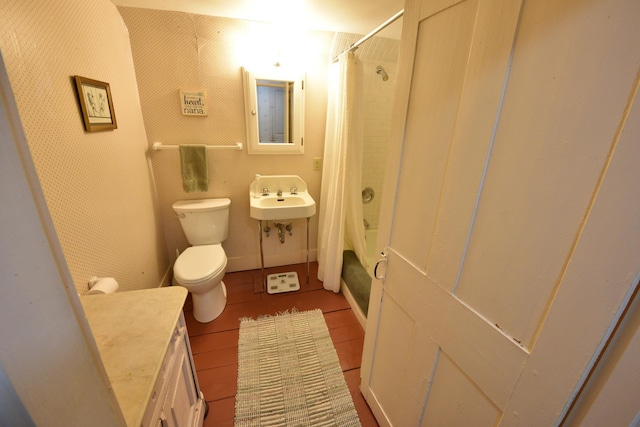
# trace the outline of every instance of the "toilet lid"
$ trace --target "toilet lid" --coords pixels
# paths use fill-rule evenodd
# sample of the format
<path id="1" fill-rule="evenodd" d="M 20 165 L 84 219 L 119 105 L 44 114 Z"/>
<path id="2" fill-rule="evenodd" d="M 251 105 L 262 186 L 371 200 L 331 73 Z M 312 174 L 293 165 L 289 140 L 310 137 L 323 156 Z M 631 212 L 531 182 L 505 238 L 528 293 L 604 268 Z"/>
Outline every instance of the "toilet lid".
<path id="1" fill-rule="evenodd" d="M 174 275 L 178 282 L 182 284 L 196 283 L 204 281 L 212 277 L 217 274 L 226 267 L 227 259 L 226 255 L 221 245 L 218 244 L 214 245 L 206 245 L 189 247 L 179 256 L 174 265 Z"/>

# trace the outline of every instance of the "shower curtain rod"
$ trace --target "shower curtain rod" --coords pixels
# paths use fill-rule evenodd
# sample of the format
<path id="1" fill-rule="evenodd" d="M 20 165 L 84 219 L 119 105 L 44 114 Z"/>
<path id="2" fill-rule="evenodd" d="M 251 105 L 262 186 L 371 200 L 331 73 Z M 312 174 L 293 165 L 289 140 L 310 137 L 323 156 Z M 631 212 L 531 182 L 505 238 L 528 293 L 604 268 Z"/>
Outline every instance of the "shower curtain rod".
<path id="1" fill-rule="evenodd" d="M 333 63 L 337 62 L 340 55 L 345 52 L 354 50 L 360 45 L 391 24 L 401 17 L 403 16 L 404 10 L 402 9 L 386 21 L 369 33 L 356 42 L 351 45 L 351 46 L 344 50 L 333 58 Z"/>

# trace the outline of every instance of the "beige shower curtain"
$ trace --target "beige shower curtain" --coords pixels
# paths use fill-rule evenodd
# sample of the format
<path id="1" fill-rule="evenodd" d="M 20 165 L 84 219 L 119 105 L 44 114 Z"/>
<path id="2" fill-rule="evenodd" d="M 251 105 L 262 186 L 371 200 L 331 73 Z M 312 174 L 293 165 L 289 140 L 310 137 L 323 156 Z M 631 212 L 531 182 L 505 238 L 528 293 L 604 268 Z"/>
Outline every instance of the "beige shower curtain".
<path id="1" fill-rule="evenodd" d="M 318 241 L 318 278 L 323 282 L 324 288 L 339 293 L 343 251 L 345 247 L 354 250 L 359 259 L 364 259 L 365 251 L 364 228 L 360 193 L 362 164 L 362 140 L 357 132 L 356 71 L 356 58 L 352 52 L 343 52 L 339 57 L 339 62 L 330 65 L 328 84 L 328 98 L 327 117 L 319 218 Z"/>

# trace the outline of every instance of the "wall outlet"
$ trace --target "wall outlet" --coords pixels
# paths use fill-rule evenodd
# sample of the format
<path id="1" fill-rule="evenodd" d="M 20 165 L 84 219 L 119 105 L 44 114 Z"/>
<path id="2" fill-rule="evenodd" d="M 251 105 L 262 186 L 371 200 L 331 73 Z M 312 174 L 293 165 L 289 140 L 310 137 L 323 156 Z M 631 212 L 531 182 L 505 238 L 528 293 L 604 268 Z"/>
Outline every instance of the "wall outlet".
<path id="1" fill-rule="evenodd" d="M 316 171 L 320 171 L 322 168 L 322 158 L 320 157 L 314 157 L 313 160 L 313 170 Z"/>

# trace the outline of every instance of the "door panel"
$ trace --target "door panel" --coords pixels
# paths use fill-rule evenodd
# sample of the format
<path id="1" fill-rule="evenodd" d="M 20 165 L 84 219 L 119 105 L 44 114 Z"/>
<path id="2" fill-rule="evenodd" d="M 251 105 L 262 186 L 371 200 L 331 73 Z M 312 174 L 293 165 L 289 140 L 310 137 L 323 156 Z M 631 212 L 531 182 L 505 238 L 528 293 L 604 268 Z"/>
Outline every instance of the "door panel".
<path id="1" fill-rule="evenodd" d="M 418 425 L 424 401 L 423 397 L 426 392 L 430 378 L 430 371 L 436 358 L 438 347 L 431 340 L 414 340 L 413 336 L 423 336 L 423 331 L 418 330 L 416 325 L 403 309 L 390 297 L 383 305 L 383 309 L 380 315 L 382 327 L 378 331 L 378 341 L 379 345 L 390 350 L 379 354 L 374 362 L 374 369 L 381 374 L 373 378 L 372 389 L 376 390 L 376 399 L 383 404 L 388 418 L 392 419 L 399 425 Z"/>
<path id="2" fill-rule="evenodd" d="M 496 425 L 500 419 L 502 412 L 455 364 L 445 353 L 441 353 L 439 357 L 421 426 L 425 427 L 438 426 L 485 426 Z"/>
<path id="3" fill-rule="evenodd" d="M 488 169 L 456 295 L 529 348 L 570 256 L 610 149 L 611 136 L 615 134 L 637 72 L 637 67 L 617 67 L 609 65 L 620 61 L 621 46 L 628 43 L 624 27 L 608 18 L 617 7 L 616 16 L 629 15 L 624 2 L 583 6 L 579 12 L 573 2 L 555 2 L 548 5 L 530 5 L 520 25 L 508 90 L 504 99 L 504 109 L 509 112 L 508 120 L 502 120 L 497 130 Z M 549 14 L 562 20 L 562 38 L 556 25 L 541 30 L 541 22 L 550 25 Z M 587 53 L 604 44 L 602 37 L 611 45 L 594 54 Z M 613 87 L 598 82 L 619 82 Z M 556 117 L 562 120 L 540 120 L 546 117 Z M 584 18 L 585 12 L 593 13 L 594 17 Z M 484 283 L 498 284 L 487 289 Z M 562 57 L 561 62 L 548 60 Z M 511 108 L 523 105 L 528 108 Z"/>
<path id="4" fill-rule="evenodd" d="M 418 35 L 417 50 L 429 53 L 417 58 L 414 69 L 414 79 L 433 81 L 431 85 L 412 85 L 407 128 L 407 138 L 418 143 L 407 146 L 403 159 L 403 168 L 400 175 L 400 186 L 415 190 L 398 193 L 396 214 L 400 215 L 395 223 L 411 223 L 412 227 L 393 227 L 393 246 L 417 267 L 425 271 L 438 211 L 438 203 L 416 203 L 416 199 L 435 201 L 440 198 L 456 115 L 462 90 L 474 25 L 477 1 L 469 0 L 458 4 L 421 23 Z M 457 20 L 463 22 L 459 31 L 449 31 Z M 448 34 L 446 44 L 436 35 L 443 32 Z"/>
<path id="5" fill-rule="evenodd" d="M 490 2 L 482 1 L 477 10 L 475 39 L 469 53 L 463 90 L 457 107 L 455 127 L 453 131 L 445 177 L 439 200 L 430 202 L 438 204 L 438 213 L 428 260 L 428 276 L 447 291 L 454 291 L 458 285 L 461 266 L 467 246 L 467 241 L 476 207 L 496 127 L 496 119 L 502 102 L 505 78 L 510 62 L 510 55 L 521 2 Z M 429 5 L 422 4 L 423 9 Z"/>
<path id="6" fill-rule="evenodd" d="M 631 297 L 640 277 L 640 238 L 640 223 L 640 187 L 629 183 L 640 183 L 640 143 L 640 100 L 637 95 L 640 88 L 640 78 L 631 87 L 627 107 L 611 147 L 611 158 L 603 172 L 603 176 L 578 242 L 564 273 L 562 283 L 546 316 L 544 327 L 540 332 L 505 414 L 505 423 L 522 425 L 528 419 L 537 416 L 541 423 L 551 424 L 556 418 L 552 410 L 560 402 L 571 402 L 573 390 L 559 385 L 574 382 L 579 374 L 586 375 L 600 349 L 605 343 L 614 325 Z M 531 399 L 531 390 L 541 390 L 536 399 Z M 640 14 L 640 3 L 635 11 Z M 636 362 L 640 359 L 635 353 Z"/>
<path id="7" fill-rule="evenodd" d="M 456 361 L 458 365 L 467 372 L 474 372 L 474 378 L 479 388 L 493 399 L 500 408 L 504 406 L 528 354 L 521 346 L 493 325 L 465 305 L 461 301 L 439 286 L 405 260 L 391 248 L 388 262 L 387 277 L 394 279 L 393 287 L 389 286 L 383 300 L 383 311 L 386 301 L 390 301 L 405 313 L 404 325 L 409 324 L 414 328 L 418 325 L 425 334 L 421 336 L 412 333 L 411 339 L 427 338 L 431 340 Z M 405 344 L 403 348 L 395 347 L 395 361 L 411 344 Z M 403 363 L 398 363 L 397 372 L 392 375 L 396 378 L 402 378 Z M 405 334 L 398 329 L 391 328 L 388 334 Z M 387 368 L 378 371 L 374 365 L 373 373 L 382 372 L 386 375 L 390 374 Z M 419 375 L 425 375 L 425 371 L 421 370 Z M 389 315 L 388 319 L 393 319 L 395 315 Z M 372 375 L 372 385 L 376 376 Z M 386 323 L 381 320 L 381 327 Z M 433 371 L 433 366 L 427 372 Z"/>
<path id="8" fill-rule="evenodd" d="M 380 313 L 380 326 L 377 341 L 378 345 L 391 351 L 382 352 L 374 359 L 373 368 L 379 374 L 372 378 L 372 389 L 376 390 L 376 398 L 387 408 L 394 408 L 401 397 L 403 388 L 402 374 L 405 369 L 404 362 L 409 351 L 414 323 L 410 316 L 390 297 L 386 297 Z"/>

